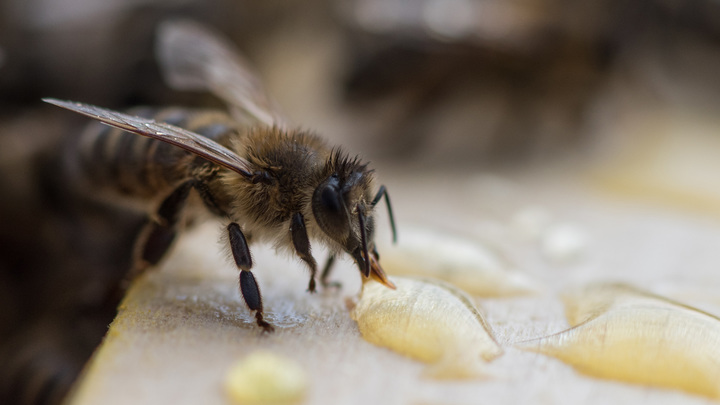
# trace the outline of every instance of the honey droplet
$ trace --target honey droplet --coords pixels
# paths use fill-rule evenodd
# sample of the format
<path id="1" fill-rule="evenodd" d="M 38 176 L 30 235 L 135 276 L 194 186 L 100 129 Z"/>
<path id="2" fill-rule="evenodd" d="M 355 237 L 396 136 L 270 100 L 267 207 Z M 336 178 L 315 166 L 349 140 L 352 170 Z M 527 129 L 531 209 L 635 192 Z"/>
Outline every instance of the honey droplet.
<path id="1" fill-rule="evenodd" d="M 520 348 L 553 356 L 574 367 L 580 372 L 597 377 L 677 389 L 720 399 L 720 318 L 671 300 L 621 284 L 601 284 L 587 287 L 566 296 L 566 315 L 572 328 L 550 336 L 519 343 Z"/>
<path id="2" fill-rule="evenodd" d="M 481 243 L 455 235 L 418 227 L 406 227 L 397 246 L 384 251 L 382 259 L 383 267 L 389 274 L 423 276 L 444 280 L 475 296 L 490 297 L 512 296 L 536 293 L 540 289 L 538 284 L 520 272 L 512 270 L 510 264 L 496 252 Z"/>
<path id="3" fill-rule="evenodd" d="M 392 277 L 397 289 L 393 290 L 374 282 L 368 282 L 364 284 L 360 299 L 350 314 L 356 322 L 364 339 L 378 346 L 386 347 L 399 353 L 436 366 L 427 372 L 433 378 L 468 378 L 486 375 L 483 368 L 485 361 L 489 361 L 502 354 L 502 350 L 497 343 L 485 318 L 465 293 L 446 283 L 430 279 L 403 277 Z"/>

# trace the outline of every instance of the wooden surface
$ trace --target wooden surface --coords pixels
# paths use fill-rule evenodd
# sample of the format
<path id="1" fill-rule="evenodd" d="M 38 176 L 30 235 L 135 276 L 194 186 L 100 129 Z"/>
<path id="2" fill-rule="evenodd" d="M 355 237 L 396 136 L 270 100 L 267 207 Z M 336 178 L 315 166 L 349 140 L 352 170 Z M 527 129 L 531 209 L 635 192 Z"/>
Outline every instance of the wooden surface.
<path id="1" fill-rule="evenodd" d="M 494 377 L 468 381 L 433 381 L 422 377 L 425 365 L 363 341 L 345 306 L 345 298 L 355 296 L 361 287 L 358 271 L 348 260 L 339 263 L 333 277 L 343 283 L 343 290 L 306 294 L 307 272 L 298 260 L 280 256 L 267 246 L 253 247 L 256 275 L 262 291 L 268 320 L 277 327 L 273 335 L 262 335 L 237 290 L 237 275 L 219 241 L 222 225 L 208 223 L 183 236 L 164 265 L 134 283 L 106 337 L 76 388 L 69 404 L 227 404 L 222 382 L 231 365 L 253 351 L 264 349 L 297 361 L 305 369 L 310 381 L 307 404 L 606 404 L 694 404 L 715 403 L 705 398 L 675 391 L 591 378 L 552 358 L 515 349 L 512 343 L 555 333 L 567 328 L 559 293 L 570 287 L 596 281 L 621 281 L 685 302 L 716 315 L 720 314 L 720 207 L 717 192 L 704 186 L 688 191 L 686 182 L 670 181 L 655 169 L 631 177 L 621 164 L 596 167 L 565 165 L 490 173 L 401 171 L 383 167 L 377 169 L 391 193 L 402 239 L 404 224 L 435 226 L 466 236 L 497 249 L 517 268 L 546 287 L 535 297 L 475 299 L 483 309 L 505 354 L 489 365 Z M 570 226 L 583 240 L 569 256 L 555 255 L 544 246 L 553 227 Z M 529 208 L 544 213 L 550 226 L 533 237 L 518 228 L 517 217 Z M 383 213 L 377 226 L 385 242 L 389 237 Z M 391 255 L 393 247 L 383 241 L 380 255 Z M 668 190 L 687 199 L 666 199 Z M 314 253 L 321 263 L 326 254 L 317 248 Z"/>

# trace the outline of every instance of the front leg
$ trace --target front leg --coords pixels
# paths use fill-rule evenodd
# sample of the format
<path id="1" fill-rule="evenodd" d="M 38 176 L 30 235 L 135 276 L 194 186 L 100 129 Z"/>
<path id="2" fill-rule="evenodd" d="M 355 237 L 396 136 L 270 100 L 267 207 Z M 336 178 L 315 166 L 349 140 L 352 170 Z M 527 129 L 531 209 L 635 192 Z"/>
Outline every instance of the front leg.
<path id="1" fill-rule="evenodd" d="M 290 228 L 293 244 L 298 255 L 310 268 L 311 274 L 308 287 L 308 291 L 312 293 L 316 292 L 316 283 L 315 279 L 317 271 L 317 264 L 311 253 L 311 248 L 305 224 L 304 218 L 300 212 L 293 215 Z"/>
<path id="2" fill-rule="evenodd" d="M 241 292 L 246 303 L 250 309 L 256 311 L 256 317 L 257 323 L 266 332 L 270 332 L 274 331 L 274 327 L 263 319 L 263 310 L 262 299 L 259 288 L 253 274 L 250 270 L 253 264 L 249 249 L 245 237 L 238 224 L 233 222 L 228 225 L 227 229 L 229 234 L 229 238 L 232 254 L 237 266 L 241 269 L 239 280 Z"/>

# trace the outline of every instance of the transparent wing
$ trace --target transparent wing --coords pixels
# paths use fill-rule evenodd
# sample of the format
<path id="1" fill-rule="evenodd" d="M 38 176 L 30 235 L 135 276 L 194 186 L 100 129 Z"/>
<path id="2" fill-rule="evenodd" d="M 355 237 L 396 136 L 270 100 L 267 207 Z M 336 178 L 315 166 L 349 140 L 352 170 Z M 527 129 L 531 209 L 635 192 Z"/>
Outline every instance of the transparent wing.
<path id="1" fill-rule="evenodd" d="M 170 20 L 161 24 L 158 30 L 156 49 L 156 56 L 161 66 L 165 79 L 171 87 L 180 90 L 199 90 L 211 92 L 225 101 L 230 107 L 232 114 L 241 121 L 246 120 L 248 116 L 261 123 L 271 126 L 285 127 L 288 123 L 276 103 L 269 97 L 261 82 L 250 66 L 233 45 L 218 34 L 199 24 L 188 20 Z"/>
<path id="2" fill-rule="evenodd" d="M 253 176 L 252 165 L 227 148 L 209 139 L 197 134 L 175 126 L 94 106 L 86 104 L 64 101 L 45 97 L 44 101 L 90 117 L 111 126 L 130 132 L 162 141 L 179 147 L 249 178 Z"/>

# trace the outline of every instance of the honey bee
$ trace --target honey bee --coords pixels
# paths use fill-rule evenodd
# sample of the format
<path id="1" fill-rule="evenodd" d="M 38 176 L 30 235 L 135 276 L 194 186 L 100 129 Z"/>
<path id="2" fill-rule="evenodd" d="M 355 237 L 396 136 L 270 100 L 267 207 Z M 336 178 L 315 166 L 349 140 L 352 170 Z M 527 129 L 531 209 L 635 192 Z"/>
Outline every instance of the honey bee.
<path id="1" fill-rule="evenodd" d="M 83 114 L 107 125 L 93 124 L 68 147 L 68 159 L 77 182 L 84 182 L 95 192 L 106 191 L 144 203 L 148 214 L 147 224 L 136 240 L 133 276 L 158 263 L 169 249 L 179 230 L 183 212 L 193 190 L 210 213 L 225 220 L 231 255 L 240 271 L 239 284 L 243 298 L 264 331 L 273 331 L 273 326 L 264 320 L 261 293 L 252 272 L 253 262 L 249 247 L 252 242 L 269 242 L 295 253 L 310 269 L 309 292 L 315 292 L 318 266 L 311 252 L 311 242 L 325 245 L 331 252 L 319 278 L 325 288 L 336 256 L 345 253 L 353 258 L 365 278 L 372 277 L 388 287 L 394 288 L 381 267 L 374 241 L 374 208 L 384 196 L 394 240 L 396 232 L 390 201 L 385 186 L 375 188 L 373 174 L 368 164 L 336 147 L 331 147 L 313 133 L 291 127 L 240 53 L 221 36 L 194 22 L 174 19 L 160 25 L 158 32 L 157 55 L 166 79 L 171 87 L 182 90 L 203 90 L 212 92 L 227 104 L 229 112 L 192 110 L 177 108 L 138 108 L 126 114 L 86 104 L 50 99 L 44 101 Z"/>

